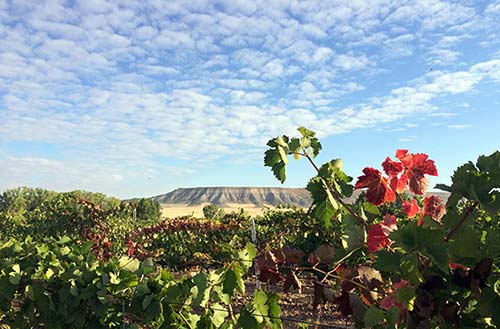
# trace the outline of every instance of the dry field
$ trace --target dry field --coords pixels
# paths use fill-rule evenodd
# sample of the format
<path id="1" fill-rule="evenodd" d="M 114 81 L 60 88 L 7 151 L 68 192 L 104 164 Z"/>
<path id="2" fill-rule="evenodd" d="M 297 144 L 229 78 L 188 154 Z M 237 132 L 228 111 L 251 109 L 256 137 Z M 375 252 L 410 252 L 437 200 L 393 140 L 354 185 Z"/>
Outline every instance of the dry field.
<path id="1" fill-rule="evenodd" d="M 203 217 L 203 207 L 207 204 L 203 204 L 195 206 L 184 205 L 174 204 L 162 204 L 162 216 L 164 217 L 171 218 L 189 215 L 192 215 L 199 218 Z M 267 208 L 275 208 L 271 206 L 265 207 L 258 207 L 253 204 L 228 204 L 224 207 L 221 208 L 227 213 L 235 212 L 239 213 L 242 208 L 246 211 L 249 215 L 254 216 L 262 214 Z"/>

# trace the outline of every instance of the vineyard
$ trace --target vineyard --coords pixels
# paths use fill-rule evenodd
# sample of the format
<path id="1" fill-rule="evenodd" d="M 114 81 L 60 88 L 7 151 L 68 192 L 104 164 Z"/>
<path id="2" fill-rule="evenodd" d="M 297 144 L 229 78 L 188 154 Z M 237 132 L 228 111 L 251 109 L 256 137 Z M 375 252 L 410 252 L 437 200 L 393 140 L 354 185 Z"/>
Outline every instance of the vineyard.
<path id="1" fill-rule="evenodd" d="M 398 328 L 500 328 L 500 151 L 457 167 L 450 186 L 440 185 L 435 187 L 450 194 L 445 204 L 438 196 L 428 195 L 428 176 L 438 176 L 437 168 L 428 155 L 401 150 L 382 161 L 381 170 L 366 166 L 355 181 L 345 173 L 340 158 L 321 165 L 314 162 L 322 147 L 314 132 L 299 127 L 300 137 L 281 136 L 269 141 L 263 162 L 280 182 L 286 181 L 288 160 L 294 159 L 308 162 L 316 173 L 306 186 L 314 201 L 310 209 L 288 208 L 269 210 L 260 216 L 251 217 L 243 213 L 215 213 L 205 218 L 160 218 L 159 205 L 149 200 L 126 202 L 100 194 L 83 192 L 57 193 L 40 189 L 22 188 L 5 191 L 0 197 L 0 328 Z M 291 293 L 308 293 L 298 315 L 289 313 Z M 354 203 L 345 202 L 357 188 L 363 191 Z"/>

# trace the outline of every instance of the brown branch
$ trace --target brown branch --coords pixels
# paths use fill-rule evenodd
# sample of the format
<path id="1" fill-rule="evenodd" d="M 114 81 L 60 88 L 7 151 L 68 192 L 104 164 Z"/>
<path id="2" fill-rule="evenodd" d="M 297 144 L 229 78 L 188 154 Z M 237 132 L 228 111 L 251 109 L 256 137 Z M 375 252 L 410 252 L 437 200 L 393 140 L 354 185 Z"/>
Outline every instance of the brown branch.
<path id="1" fill-rule="evenodd" d="M 182 313 L 182 308 L 181 310 L 177 312 L 177 313 L 186 324 L 187 325 L 189 329 L 193 329 L 193 328 L 188 321 L 184 316 Z"/>
<path id="2" fill-rule="evenodd" d="M 326 272 L 322 270 L 317 268 L 318 267 L 313 267 L 312 269 L 322 274 L 328 276 L 326 277 L 331 277 L 339 280 L 348 282 L 356 286 L 361 289 L 368 291 L 372 291 L 372 290 L 356 281 L 340 276 L 329 273 L 331 272 Z"/>
<path id="3" fill-rule="evenodd" d="M 325 274 L 324 278 L 320 281 L 321 283 L 325 281 L 331 273 L 334 273 L 342 264 L 345 260 L 346 260 L 359 249 L 362 247 L 360 246 L 352 250 L 337 262 L 335 266 Z M 312 267 L 315 267 L 319 264 L 317 263 Z"/>
<path id="4" fill-rule="evenodd" d="M 448 233 L 444 238 L 444 242 L 448 242 L 451 238 L 458 230 L 475 208 L 479 205 L 479 201 L 476 201 L 471 205 L 464 211 L 460 220 Z"/>

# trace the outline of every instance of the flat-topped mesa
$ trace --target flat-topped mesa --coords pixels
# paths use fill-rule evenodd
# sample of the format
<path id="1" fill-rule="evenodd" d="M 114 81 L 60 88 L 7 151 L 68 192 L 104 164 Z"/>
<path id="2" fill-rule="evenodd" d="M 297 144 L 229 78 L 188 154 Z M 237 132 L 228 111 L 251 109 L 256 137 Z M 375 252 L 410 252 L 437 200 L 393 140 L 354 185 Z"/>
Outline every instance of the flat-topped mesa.
<path id="1" fill-rule="evenodd" d="M 259 207 L 265 206 L 292 205 L 305 208 L 310 207 L 312 200 L 309 192 L 304 188 L 255 187 L 195 187 L 193 188 L 178 188 L 168 193 L 152 197 L 152 199 L 163 204 L 194 206 L 209 203 L 214 203 L 221 207 L 233 204 L 252 204 Z M 344 199 L 348 203 L 353 203 L 362 191 L 356 189 L 350 198 Z M 440 196 L 446 202 L 449 193 L 437 192 L 432 192 L 428 193 Z"/>
<path id="2" fill-rule="evenodd" d="M 295 205 L 299 207 L 309 207 L 311 203 L 310 193 L 306 189 L 300 188 L 252 187 L 198 187 L 194 188 L 179 188 L 166 194 L 155 196 L 152 199 L 164 204 L 180 204 L 193 206 L 205 203 L 213 203 L 222 206 L 229 204 L 253 204 L 257 206 L 262 206 L 266 205 L 273 206 L 277 206 L 281 204 L 288 204 Z"/>

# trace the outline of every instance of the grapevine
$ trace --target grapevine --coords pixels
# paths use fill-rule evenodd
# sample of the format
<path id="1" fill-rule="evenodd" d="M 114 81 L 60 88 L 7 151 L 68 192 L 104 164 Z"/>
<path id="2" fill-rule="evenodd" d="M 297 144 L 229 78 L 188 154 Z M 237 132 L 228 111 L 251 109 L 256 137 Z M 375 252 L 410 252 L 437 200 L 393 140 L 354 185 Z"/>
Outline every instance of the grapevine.
<path id="1" fill-rule="evenodd" d="M 311 213 L 325 229 L 334 228 L 339 234 L 330 243 L 334 256 L 326 270 L 319 268 L 317 263 L 308 268 L 324 277 L 315 284 L 314 305 L 331 301 L 342 315 L 351 317 L 358 327 L 427 327 L 440 328 L 448 326 L 492 327 L 500 325 L 500 274 L 498 261 L 500 254 L 498 246 L 500 210 L 500 155 L 498 151 L 488 156 L 481 156 L 475 165 L 471 162 L 458 168 L 453 177 L 451 186 L 439 185 L 437 187 L 450 193 L 446 206 L 439 196 L 426 194 L 428 187 L 427 175 L 438 175 L 435 164 L 426 154 L 411 153 L 407 150 L 396 150 L 395 161 L 388 156 L 382 164 L 383 171 L 370 167 L 365 167 L 353 187 L 351 178 L 343 172 L 341 159 L 334 159 L 319 167 L 313 160 L 323 148 L 313 132 L 303 127 L 298 129 L 301 137 L 280 136 L 269 141 L 264 161 L 279 181 L 285 182 L 288 157 L 306 158 L 317 174 L 306 185 L 313 198 Z M 348 204 L 343 199 L 350 197 L 356 188 L 364 191 L 356 203 Z M 332 279 L 338 293 L 332 297 L 326 278 Z M 282 279 L 279 262 L 275 262 L 273 278 Z"/>

